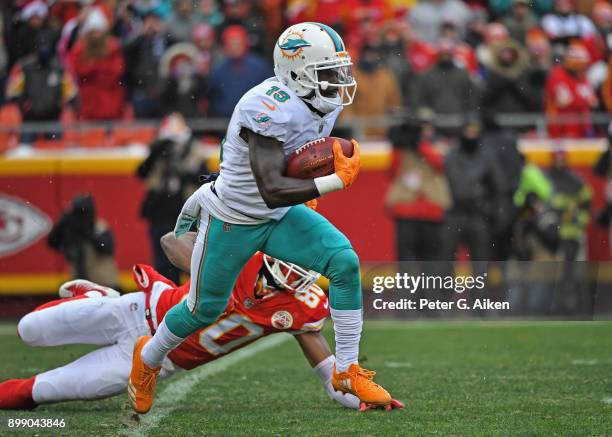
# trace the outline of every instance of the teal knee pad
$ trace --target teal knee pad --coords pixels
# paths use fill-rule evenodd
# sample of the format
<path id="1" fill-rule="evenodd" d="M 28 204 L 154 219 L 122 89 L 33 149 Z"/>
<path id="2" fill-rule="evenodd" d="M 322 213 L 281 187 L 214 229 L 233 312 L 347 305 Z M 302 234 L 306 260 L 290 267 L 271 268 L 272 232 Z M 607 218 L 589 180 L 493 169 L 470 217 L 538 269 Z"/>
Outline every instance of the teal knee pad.
<path id="1" fill-rule="evenodd" d="M 332 255 L 328 263 L 325 274 L 330 281 L 330 292 L 329 294 L 330 304 L 333 309 L 346 310 L 353 310 L 362 308 L 362 294 L 360 276 L 360 269 L 359 258 L 353 249 L 343 249 Z"/>

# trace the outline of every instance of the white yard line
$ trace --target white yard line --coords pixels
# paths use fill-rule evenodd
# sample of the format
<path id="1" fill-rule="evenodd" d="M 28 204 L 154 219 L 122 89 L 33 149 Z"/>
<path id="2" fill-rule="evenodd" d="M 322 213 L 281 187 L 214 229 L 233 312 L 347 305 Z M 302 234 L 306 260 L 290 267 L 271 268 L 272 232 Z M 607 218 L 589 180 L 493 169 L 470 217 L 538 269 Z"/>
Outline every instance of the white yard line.
<path id="1" fill-rule="evenodd" d="M 140 423 L 126 434 L 136 437 L 148 435 L 149 431 L 157 427 L 159 423 L 176 409 L 180 407 L 180 405 L 195 386 L 204 379 L 226 370 L 232 366 L 263 351 L 274 348 L 294 337 L 287 334 L 275 334 L 217 360 L 191 371 L 176 375 L 162 391 L 156 394 L 154 405 L 148 414 L 140 416 Z"/>
<path id="2" fill-rule="evenodd" d="M 3 323 L 1 324 L 0 325 L 0 336 L 12 336 L 17 337 L 17 324 L 15 323 Z"/>

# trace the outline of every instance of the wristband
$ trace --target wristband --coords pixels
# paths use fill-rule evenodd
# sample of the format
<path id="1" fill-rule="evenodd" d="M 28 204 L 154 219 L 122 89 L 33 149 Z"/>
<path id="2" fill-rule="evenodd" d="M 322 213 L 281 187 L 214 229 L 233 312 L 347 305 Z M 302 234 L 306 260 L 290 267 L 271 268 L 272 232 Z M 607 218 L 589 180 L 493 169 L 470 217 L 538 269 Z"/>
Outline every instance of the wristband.
<path id="1" fill-rule="evenodd" d="M 344 188 L 344 184 L 342 180 L 336 173 L 330 175 L 316 178 L 314 180 L 317 189 L 320 196 L 331 192 L 340 190 Z"/>

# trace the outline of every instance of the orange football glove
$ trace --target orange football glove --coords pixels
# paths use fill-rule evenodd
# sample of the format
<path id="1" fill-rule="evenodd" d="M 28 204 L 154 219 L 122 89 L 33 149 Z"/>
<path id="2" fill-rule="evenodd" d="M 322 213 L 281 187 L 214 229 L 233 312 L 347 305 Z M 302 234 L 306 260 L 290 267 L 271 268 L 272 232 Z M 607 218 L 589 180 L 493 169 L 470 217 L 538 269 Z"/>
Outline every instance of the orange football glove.
<path id="1" fill-rule="evenodd" d="M 345 188 L 349 187 L 356 179 L 359 173 L 360 167 L 360 156 L 359 145 L 357 141 L 353 139 L 351 141 L 354 147 L 353 155 L 349 158 L 343 154 L 340 144 L 337 140 L 334 142 L 332 147 L 334 156 L 334 164 L 335 174 L 343 181 Z"/>
<path id="2" fill-rule="evenodd" d="M 316 211 L 318 204 L 318 200 L 315 198 L 304 203 L 304 205 L 311 209 Z"/>

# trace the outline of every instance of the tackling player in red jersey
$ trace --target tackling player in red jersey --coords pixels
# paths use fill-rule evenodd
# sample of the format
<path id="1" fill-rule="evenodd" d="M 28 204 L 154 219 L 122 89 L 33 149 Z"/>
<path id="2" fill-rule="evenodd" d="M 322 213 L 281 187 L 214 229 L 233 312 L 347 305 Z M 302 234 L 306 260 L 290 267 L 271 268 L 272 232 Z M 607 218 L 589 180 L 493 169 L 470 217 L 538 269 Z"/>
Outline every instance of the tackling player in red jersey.
<path id="1" fill-rule="evenodd" d="M 25 343 L 34 346 L 52 346 L 68 344 L 91 344 L 104 346 L 62 367 L 39 374 L 27 379 L 11 379 L 0 383 L 0 409 L 31 409 L 40 404 L 77 400 L 93 400 L 116 395 L 125 391 L 131 366 L 133 343 L 141 335 L 153 333 L 169 308 L 186 298 L 189 291 L 189 283 L 179 287 L 147 265 L 135 265 L 133 271 L 134 280 L 142 291 L 121 296 L 114 290 L 83 280 L 70 281 L 60 287 L 60 296 L 65 298 L 46 303 L 22 318 L 18 326 L 18 334 Z M 191 335 L 165 359 L 161 376 L 166 377 L 183 369 L 188 370 L 215 360 L 270 334 L 284 332 L 293 334 L 316 372 L 330 397 L 345 407 L 360 408 L 359 400 L 354 396 L 335 391 L 332 387 L 331 376 L 335 360 L 324 337 L 319 332 L 329 312 L 327 297 L 314 282 L 316 278 L 298 267 L 270 258 L 258 252 L 247 264 L 241 272 L 226 310 L 215 323 Z M 165 245 L 175 259 L 190 246 L 178 240 L 170 242 L 166 239 Z M 393 408 L 402 405 L 395 401 Z"/>

